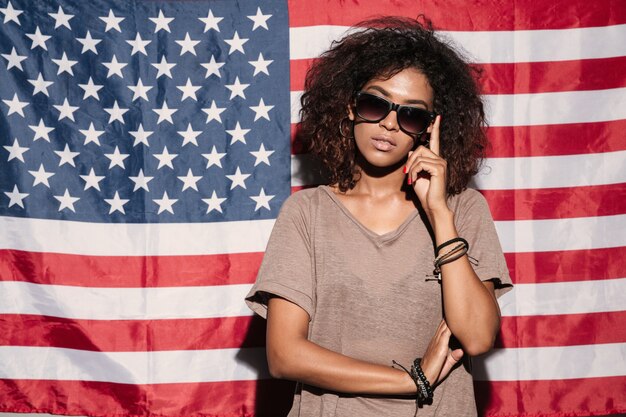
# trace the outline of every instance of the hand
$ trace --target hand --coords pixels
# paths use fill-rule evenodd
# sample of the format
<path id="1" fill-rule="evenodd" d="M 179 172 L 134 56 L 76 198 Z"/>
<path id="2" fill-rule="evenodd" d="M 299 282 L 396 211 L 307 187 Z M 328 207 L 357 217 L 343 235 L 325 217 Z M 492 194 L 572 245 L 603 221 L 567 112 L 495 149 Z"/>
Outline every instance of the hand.
<path id="1" fill-rule="evenodd" d="M 433 388 L 438 384 L 449 374 L 451 370 L 459 361 L 463 355 L 462 349 L 451 350 L 448 346 L 451 334 L 451 332 L 447 326 L 445 320 L 442 320 L 428 346 L 421 363 L 422 371 Z"/>

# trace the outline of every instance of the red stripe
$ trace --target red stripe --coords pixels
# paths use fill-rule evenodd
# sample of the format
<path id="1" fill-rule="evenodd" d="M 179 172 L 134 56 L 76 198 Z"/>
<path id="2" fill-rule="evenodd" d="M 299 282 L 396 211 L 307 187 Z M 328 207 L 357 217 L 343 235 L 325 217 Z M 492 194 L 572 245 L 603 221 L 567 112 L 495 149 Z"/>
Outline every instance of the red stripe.
<path id="1" fill-rule="evenodd" d="M 289 0 L 289 25 L 293 27 L 320 25 L 344 25 L 349 26 L 376 15 L 401 15 L 411 17 L 424 14 L 430 18 L 438 29 L 461 31 L 488 31 L 550 29 L 573 28 L 621 24 L 626 22 L 626 9 L 619 0 L 599 0 L 591 2 L 586 0 L 552 0 L 549 5 L 533 0 L 517 0 L 513 2 L 505 2 L 498 0 L 476 0 L 472 2 L 460 2 L 453 0 L 439 0 L 435 2 L 427 0 L 396 0 L 392 1 L 368 0 L 360 0 L 356 2 L 348 2 L 340 0 L 329 0 L 313 13 L 310 2 L 294 0 Z"/>
<path id="2" fill-rule="evenodd" d="M 0 380 L 0 411 L 9 412 L 116 417 L 123 416 L 167 416 L 242 417 L 286 415 L 290 407 L 294 388 L 292 382 L 276 380 L 175 384 L 134 385 L 99 382 L 34 380 L 5 380 Z"/>
<path id="3" fill-rule="evenodd" d="M 475 382 L 476 396 L 479 413 L 483 417 L 539 416 L 601 416 L 617 414 L 626 412 L 626 376 L 581 379 L 496 382 L 489 382 L 485 381 Z"/>

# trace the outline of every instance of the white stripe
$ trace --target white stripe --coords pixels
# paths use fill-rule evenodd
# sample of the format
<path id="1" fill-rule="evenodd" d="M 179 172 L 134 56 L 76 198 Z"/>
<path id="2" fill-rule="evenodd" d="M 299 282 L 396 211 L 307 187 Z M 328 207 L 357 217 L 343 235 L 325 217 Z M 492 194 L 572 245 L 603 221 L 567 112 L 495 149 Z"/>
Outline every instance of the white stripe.
<path id="1" fill-rule="evenodd" d="M 557 380 L 583 378 L 622 376 L 626 375 L 626 343 L 583 345 L 576 346 L 497 349 L 481 357 L 472 359 L 473 363 L 472 372 L 475 380 L 506 381 L 529 380 Z"/>
<path id="2" fill-rule="evenodd" d="M 105 320 L 132 320 L 181 319 L 250 316 L 252 312 L 245 306 L 244 297 L 251 288 L 251 284 L 198 287 L 120 288 L 102 288 L 36 284 L 16 281 L 0 281 L 0 314 L 28 314 L 78 319 Z"/>
<path id="3" fill-rule="evenodd" d="M 503 63 L 581 60 L 614 57 L 626 55 L 626 24 L 610 26 L 551 30 L 482 31 L 438 31 L 440 38 L 450 39 L 465 51 L 471 61 L 478 63 Z M 325 26 L 297 27 L 290 29 L 290 59 L 308 59 L 315 58 L 328 49 L 332 41 L 342 38 L 350 27 L 344 26 Z"/>
<path id="4" fill-rule="evenodd" d="M 235 222 L 144 224 L 110 224 L 7 217 L 1 216 L 0 221 L 0 249 L 12 249 L 37 252 L 51 252 L 73 254 L 122 256 L 194 255 L 232 253 L 263 252 L 275 220 L 262 220 Z"/>
<path id="5" fill-rule="evenodd" d="M 528 316 L 574 314 L 580 314 L 621 311 L 626 310 L 626 303 L 623 298 L 626 293 L 626 278 L 615 279 L 531 284 L 516 284 L 512 291 L 505 294 L 498 299 L 502 316 Z"/>
<path id="6" fill-rule="evenodd" d="M 0 378 L 7 379 L 68 380 L 109 382 L 131 384 L 149 384 L 254 380 L 268 377 L 264 348 L 257 348 L 169 351 L 143 352 L 95 352 L 61 348 L 0 346 Z"/>

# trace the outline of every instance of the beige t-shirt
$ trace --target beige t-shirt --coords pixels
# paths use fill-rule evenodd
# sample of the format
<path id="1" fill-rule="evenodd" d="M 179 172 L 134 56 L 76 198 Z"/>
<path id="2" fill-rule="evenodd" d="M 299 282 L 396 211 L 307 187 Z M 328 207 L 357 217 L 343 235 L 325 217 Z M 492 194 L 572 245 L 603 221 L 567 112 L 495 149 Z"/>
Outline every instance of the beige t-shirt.
<path id="1" fill-rule="evenodd" d="M 302 307 L 310 315 L 309 340 L 330 350 L 364 361 L 390 366 L 393 359 L 409 368 L 414 358 L 422 356 L 442 317 L 440 283 L 432 278 L 435 246 L 417 210 L 395 230 L 381 236 L 373 233 L 352 216 L 328 186 L 299 191 L 287 199 L 274 226 L 256 283 L 246 298 L 249 308 L 266 318 L 268 294 L 280 296 Z M 479 262 L 474 269 L 481 280 L 495 280 L 497 296 L 511 289 L 511 282 L 490 212 L 482 195 L 475 190 L 469 189 L 449 200 L 459 235 L 467 240 L 470 246 L 469 254 Z M 298 383 L 289 417 L 350 417 L 413 416 L 415 412 L 415 399 L 403 397 L 358 396 L 332 392 Z M 454 417 L 477 416 L 471 374 L 461 365 L 435 390 L 433 403 L 419 408 L 417 416 L 447 416 Z"/>

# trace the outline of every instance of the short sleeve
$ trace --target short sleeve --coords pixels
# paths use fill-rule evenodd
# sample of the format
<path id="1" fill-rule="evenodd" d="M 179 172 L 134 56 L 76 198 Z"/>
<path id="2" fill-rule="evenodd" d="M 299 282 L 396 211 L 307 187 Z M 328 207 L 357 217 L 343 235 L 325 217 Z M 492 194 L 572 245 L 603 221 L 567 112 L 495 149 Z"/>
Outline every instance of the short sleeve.
<path id="1" fill-rule="evenodd" d="M 458 198 L 455 210 L 455 220 L 459 236 L 467 240 L 469 245 L 468 255 L 476 273 L 482 281 L 490 280 L 494 282 L 496 298 L 512 289 L 512 283 L 492 216 L 485 198 L 478 191 L 471 189 L 466 189 Z"/>
<path id="2" fill-rule="evenodd" d="M 314 295 L 312 269 L 312 257 L 310 225 L 310 197 L 306 190 L 295 193 L 286 200 L 282 207 L 271 234 L 255 284 L 245 298 L 247 305 L 256 313 L 266 319 L 268 299 L 272 296 L 278 296 L 298 305 L 312 317 L 314 312 Z"/>

